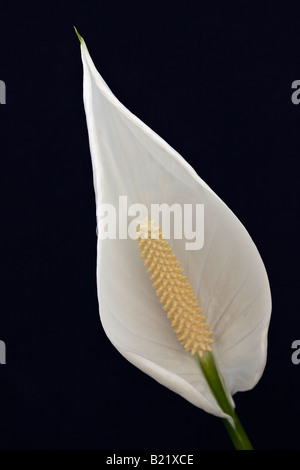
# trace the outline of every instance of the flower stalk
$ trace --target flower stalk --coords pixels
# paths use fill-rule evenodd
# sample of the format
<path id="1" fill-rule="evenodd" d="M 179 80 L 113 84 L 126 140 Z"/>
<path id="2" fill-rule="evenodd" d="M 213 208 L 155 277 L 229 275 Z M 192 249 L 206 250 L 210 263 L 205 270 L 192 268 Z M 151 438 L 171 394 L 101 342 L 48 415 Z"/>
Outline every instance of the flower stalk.
<path id="1" fill-rule="evenodd" d="M 233 419 L 222 419 L 236 449 L 241 450 L 251 450 L 252 446 L 243 427 L 234 410 L 228 397 L 229 395 L 217 369 L 210 344 L 215 341 L 211 337 L 213 333 L 209 328 L 205 315 L 201 315 L 202 309 L 198 305 L 198 301 L 188 280 L 180 267 L 180 263 L 173 252 L 168 241 L 166 241 L 161 228 L 155 222 L 147 219 L 140 221 L 137 226 L 137 237 L 142 258 L 146 259 L 144 265 L 148 267 L 148 271 L 157 295 L 160 297 L 160 302 L 164 304 L 163 310 L 168 311 L 167 315 L 178 338 L 185 350 L 193 355 L 197 355 L 202 372 L 220 408 Z"/>
<path id="2" fill-rule="evenodd" d="M 209 386 L 221 409 L 232 418 L 233 424 L 227 419 L 222 419 L 236 450 L 254 450 L 243 427 L 228 398 L 228 394 L 224 386 L 216 366 L 212 352 L 208 351 L 205 351 L 202 356 L 198 355 L 199 364 Z"/>

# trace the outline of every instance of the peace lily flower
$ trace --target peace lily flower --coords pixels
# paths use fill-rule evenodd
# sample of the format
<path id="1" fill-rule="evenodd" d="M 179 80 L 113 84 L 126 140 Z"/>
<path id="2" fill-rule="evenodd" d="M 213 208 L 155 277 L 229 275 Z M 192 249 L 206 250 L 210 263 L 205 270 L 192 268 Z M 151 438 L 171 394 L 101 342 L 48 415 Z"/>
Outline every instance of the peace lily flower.
<path id="1" fill-rule="evenodd" d="M 103 327 L 110 341 L 126 359 L 159 382 L 205 411 L 223 419 L 236 448 L 248 449 L 251 445 L 234 411 L 233 393 L 253 389 L 259 380 L 265 367 L 267 351 L 267 334 L 271 311 L 271 295 L 266 271 L 257 249 L 245 228 L 231 211 L 175 150 L 120 103 L 96 70 L 83 39 L 78 35 L 80 40 L 84 74 L 84 100 L 93 170 L 98 226 L 103 224 L 101 208 L 105 203 L 118 208 L 121 196 L 126 196 L 130 204 L 142 203 L 148 210 L 152 204 L 205 205 L 204 243 L 200 250 L 187 250 L 184 240 L 175 238 L 164 241 L 162 230 L 152 220 L 149 226 L 144 220 L 137 225 L 137 241 L 125 236 L 98 237 L 97 254 L 97 281 L 100 315 Z M 124 213 L 120 210 L 117 222 L 120 227 Z M 156 228 L 156 239 L 151 238 L 151 226 Z"/>

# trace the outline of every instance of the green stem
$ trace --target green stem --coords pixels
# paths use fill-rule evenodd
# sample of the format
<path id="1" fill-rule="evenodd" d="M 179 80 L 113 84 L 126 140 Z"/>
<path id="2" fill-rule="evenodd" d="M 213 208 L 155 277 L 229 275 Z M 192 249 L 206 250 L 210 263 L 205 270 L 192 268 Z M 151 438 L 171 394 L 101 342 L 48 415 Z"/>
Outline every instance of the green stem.
<path id="1" fill-rule="evenodd" d="M 232 418 L 234 425 L 227 419 L 222 419 L 236 449 L 239 450 L 254 450 L 243 427 L 239 419 L 234 410 L 228 397 L 228 394 L 221 379 L 214 360 L 213 354 L 206 350 L 201 358 L 199 355 L 199 363 L 210 388 L 218 403 L 221 409 Z"/>

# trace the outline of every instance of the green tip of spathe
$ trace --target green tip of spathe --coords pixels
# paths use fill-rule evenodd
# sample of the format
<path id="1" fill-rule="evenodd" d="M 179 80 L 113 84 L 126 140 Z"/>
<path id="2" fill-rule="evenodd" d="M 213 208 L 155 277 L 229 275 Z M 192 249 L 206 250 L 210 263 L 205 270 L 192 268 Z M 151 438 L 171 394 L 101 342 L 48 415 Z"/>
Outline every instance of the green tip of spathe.
<path id="1" fill-rule="evenodd" d="M 75 26 L 74 27 L 75 31 L 78 38 L 81 44 L 84 44 L 84 40 L 83 39 L 78 32 Z"/>

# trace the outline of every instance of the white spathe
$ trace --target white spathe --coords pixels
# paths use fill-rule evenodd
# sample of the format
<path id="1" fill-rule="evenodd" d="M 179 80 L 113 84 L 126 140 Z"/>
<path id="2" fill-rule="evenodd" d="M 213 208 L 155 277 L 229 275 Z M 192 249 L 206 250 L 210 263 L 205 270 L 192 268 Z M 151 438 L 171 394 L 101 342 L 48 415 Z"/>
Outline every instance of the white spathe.
<path id="1" fill-rule="evenodd" d="M 150 209 L 150 203 L 205 204 L 205 235 L 203 249 L 196 251 L 186 251 L 184 240 L 170 240 L 171 244 L 199 300 L 214 333 L 213 351 L 219 370 L 230 393 L 251 389 L 259 380 L 265 367 L 267 351 L 267 334 L 271 312 L 271 298 L 268 278 L 262 261 L 257 249 L 245 228 L 231 211 L 177 152 L 118 101 L 95 68 L 83 39 L 81 45 L 84 74 L 84 102 L 88 129 L 97 209 L 101 203 L 110 203 L 118 207 L 119 196 L 127 195 L 129 204 L 141 203 Z M 195 358 L 184 351 L 164 312 L 141 259 L 137 241 L 130 239 L 98 239 L 97 254 L 97 280 L 100 315 L 103 327 L 109 339 L 122 355 L 133 364 L 170 389 L 179 394 L 198 407 L 217 416 L 229 418 L 220 408 L 210 390 Z"/>

